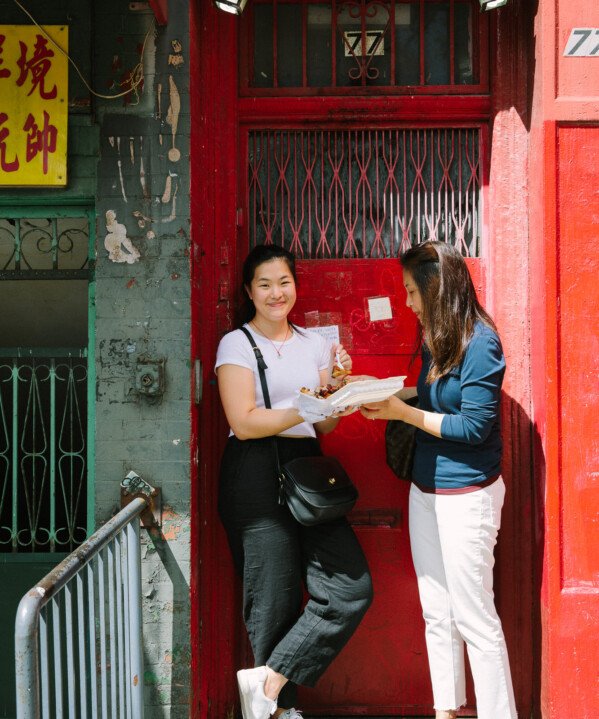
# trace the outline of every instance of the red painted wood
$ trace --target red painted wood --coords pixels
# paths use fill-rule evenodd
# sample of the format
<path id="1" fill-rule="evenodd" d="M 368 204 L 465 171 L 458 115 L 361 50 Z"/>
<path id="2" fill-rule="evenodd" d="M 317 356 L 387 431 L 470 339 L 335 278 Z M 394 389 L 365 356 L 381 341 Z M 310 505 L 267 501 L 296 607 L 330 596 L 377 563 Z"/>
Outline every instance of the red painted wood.
<path id="1" fill-rule="evenodd" d="M 596 556 L 598 495 L 596 473 L 598 455 L 593 406 L 597 404 L 597 358 L 596 345 L 597 269 L 596 226 L 597 206 L 597 160 L 599 149 L 599 99 L 597 95 L 598 66 L 594 58 L 563 58 L 564 47 L 572 27 L 599 27 L 598 4 L 575 0 L 570 3 L 547 2 L 540 5 L 535 20 L 535 89 L 532 105 L 531 150 L 531 255 L 536 261 L 531 277 L 531 325 L 533 336 L 532 386 L 534 402 L 534 451 L 538 514 L 536 530 L 540 603 L 537 634 L 539 710 L 543 717 L 553 718 L 571 714 L 587 719 L 599 714 L 596 649 L 599 639 L 599 571 Z"/>
<path id="2" fill-rule="evenodd" d="M 498 12 L 490 13 L 492 25 L 491 84 L 493 88 L 489 144 L 489 185 L 485 197 L 489 211 L 486 217 L 484 256 L 487 267 L 487 305 L 499 328 L 507 364 L 502 397 L 502 434 L 504 446 L 502 473 L 507 489 L 496 556 L 495 579 L 496 602 L 506 637 L 519 716 L 530 717 L 533 709 L 533 679 L 538 666 L 533 657 L 532 624 L 535 601 L 533 578 L 533 550 L 535 538 L 531 444 L 533 409 L 530 386 L 531 366 L 529 280 L 539 272 L 536 253 L 528 253 L 529 230 L 528 202 L 529 168 L 528 164 L 529 140 L 527 123 L 529 108 L 528 85 L 532 68 L 530 64 L 531 18 L 528 14 L 529 4 L 510 3 Z"/>
<path id="3" fill-rule="evenodd" d="M 238 264 L 246 248 L 246 229 L 234 226 L 238 208 L 243 206 L 246 177 L 239 136 L 250 126 L 290 127 L 345 123 L 352 126 L 466 124 L 494 117 L 486 155 L 492 158 L 483 224 L 484 257 L 473 265 L 502 333 L 508 362 L 504 424 L 508 494 L 497 564 L 497 598 L 510 649 L 520 713 L 530 715 L 531 656 L 530 635 L 532 517 L 530 475 L 530 403 L 527 305 L 528 269 L 526 248 L 526 129 L 520 120 L 526 111 L 527 16 L 514 6 L 503 9 L 494 37 L 500 51 L 491 64 L 512 70 L 492 75 L 495 97 L 427 97 L 237 98 L 236 19 L 215 11 L 211 3 L 198 2 L 199 14 L 192 12 L 197 43 L 192 44 L 192 210 L 194 298 L 194 346 L 203 362 L 204 398 L 197 415 L 198 481 L 193 493 L 192 600 L 197 613 L 192 624 L 194 681 L 193 717 L 227 717 L 237 702 L 233 671 L 245 660 L 238 591 L 226 543 L 215 512 L 217 464 L 226 433 L 212 370 L 217 340 L 231 325 Z M 305 706 L 338 714 L 393 713 L 397 714 L 430 713 L 432 703 L 423 647 L 423 627 L 410 568 L 405 519 L 405 487 L 388 475 L 383 458 L 381 428 L 371 428 L 371 455 L 361 448 L 365 429 L 357 416 L 346 419 L 341 432 L 326 439 L 324 447 L 347 456 L 362 476 L 361 509 L 382 509 L 398 518 L 394 527 L 358 528 L 359 537 L 373 561 L 377 600 L 362 627 Z M 403 338 L 415 330 L 405 309 L 388 260 L 373 268 L 364 260 L 341 261 L 338 272 L 355 274 L 355 290 L 341 302 L 351 334 L 358 370 L 390 375 L 408 364 L 411 344 Z M 374 291 L 393 294 L 398 323 L 381 331 L 360 321 L 358 299 Z M 320 293 L 318 310 L 340 311 L 335 294 Z M 305 313 L 310 292 L 302 287 L 297 313 Z M 377 682 L 373 667 L 384 664 L 384 681 Z M 344 690 L 346 680 L 357 671 L 360 679 Z M 397 596 L 406 613 L 398 616 Z M 307 272 L 300 262 L 301 282 Z M 414 697 L 415 704 L 408 706 L 406 696 Z"/>
<path id="4" fill-rule="evenodd" d="M 596 649 L 599 638 L 599 564 L 596 551 L 599 496 L 596 487 L 598 445 L 595 427 L 598 370 L 596 306 L 599 299 L 596 279 L 599 266 L 599 250 L 591 238 L 599 205 L 595 172 L 599 158 L 599 126 L 570 126 L 546 121 L 536 139 L 544 145 L 543 181 L 534 189 L 544 190 L 544 243 L 537 245 L 544 270 L 545 286 L 536 285 L 534 315 L 538 343 L 542 340 L 533 371 L 536 412 L 536 475 L 542 489 L 543 512 L 540 530 L 542 571 L 540 640 L 543 660 L 541 668 L 541 709 L 543 717 L 561 717 L 575 706 L 577 716 L 586 719 L 598 714 Z"/>
<path id="5" fill-rule="evenodd" d="M 558 627 L 547 622 L 553 665 L 561 667 L 559 674 L 559 695 L 554 697 L 554 706 L 558 713 L 566 711 L 565 697 L 581 709 L 581 716 L 596 716 L 599 711 L 599 690 L 597 667 L 597 649 L 599 612 L 599 492 L 597 487 L 599 444 L 596 421 L 599 398 L 599 327 L 597 322 L 599 257 L 599 245 L 591 239 L 596 232 L 599 203 L 597 172 L 599 165 L 599 126 L 581 127 L 557 126 L 557 258 L 558 286 L 557 344 L 558 354 L 557 380 L 560 391 L 560 403 L 557 427 L 560 448 L 557 483 L 549 488 L 560 496 L 557 514 L 547 514 L 547 521 L 559 528 L 560 562 L 560 585 L 550 589 L 550 599 L 560 618 Z M 568 636 L 568 647 L 563 644 L 563 636 Z"/>
<path id="6" fill-rule="evenodd" d="M 220 458 L 227 434 L 227 428 L 220 406 L 213 368 L 218 339 L 231 325 L 228 291 L 232 292 L 235 266 L 236 208 L 236 66 L 230 61 L 236 44 L 236 19 L 215 9 L 212 3 L 199 0 L 191 5 L 192 26 L 196 32 L 191 47 L 191 97 L 193 118 L 191 136 L 191 209 L 193 248 L 192 266 L 193 286 L 193 347 L 202 364 L 203 397 L 199 408 L 193 412 L 197 479 L 192 485 L 192 644 L 193 700 L 191 717 L 205 719 L 233 716 L 238 700 L 234 673 L 239 664 L 238 652 L 243 636 L 238 588 L 225 536 L 216 512 L 217 477 Z M 227 288 L 224 300 L 220 300 L 221 288 Z M 205 38 L 219 39 L 210 44 Z"/>
<path id="7" fill-rule="evenodd" d="M 193 609 L 199 607 L 200 597 L 199 580 L 200 530 L 199 523 L 193 519 L 198 516 L 200 498 L 199 491 L 199 435 L 198 430 L 199 416 L 198 407 L 193 398 L 197 390 L 192 371 L 190 417 L 191 426 L 190 439 L 190 514 L 192 518 L 190 525 L 190 601 L 192 609 L 190 616 L 191 670 L 191 686 L 189 692 L 190 717 L 200 717 L 199 709 L 201 693 L 199 640 L 200 634 L 200 612 Z M 193 230 L 191 236 L 190 276 L 191 280 L 191 336 L 190 340 L 191 360 L 199 359 L 200 347 L 198 328 L 201 295 L 200 273 L 196 258 L 196 239 Z M 194 81 L 195 72 L 199 72 L 201 61 L 198 43 L 199 31 L 199 20 L 196 3 L 192 2 L 189 6 L 190 43 L 189 52 L 189 60 L 192 71 L 190 81 L 190 113 L 193 119 L 200 116 L 199 100 Z M 200 147 L 199 134 L 192 129 L 190 141 L 192 157 L 196 156 Z M 195 170 L 191 162 L 191 173 Z"/>
<path id="8" fill-rule="evenodd" d="M 323 122 L 357 122 L 366 114 L 372 123 L 399 122 L 412 125 L 420 126 L 443 121 L 449 123 L 488 120 L 491 104 L 489 96 L 457 97 L 441 95 L 431 97 L 416 96 L 404 97 L 373 97 L 369 98 L 357 97 L 344 98 L 338 97 L 240 98 L 238 103 L 240 117 L 249 121 L 264 121 L 276 118 L 280 121 L 289 124 L 296 122 L 316 123 Z"/>
<path id="9" fill-rule="evenodd" d="M 166 25 L 168 22 L 168 0 L 149 0 L 149 4 L 153 11 L 158 25 Z"/>

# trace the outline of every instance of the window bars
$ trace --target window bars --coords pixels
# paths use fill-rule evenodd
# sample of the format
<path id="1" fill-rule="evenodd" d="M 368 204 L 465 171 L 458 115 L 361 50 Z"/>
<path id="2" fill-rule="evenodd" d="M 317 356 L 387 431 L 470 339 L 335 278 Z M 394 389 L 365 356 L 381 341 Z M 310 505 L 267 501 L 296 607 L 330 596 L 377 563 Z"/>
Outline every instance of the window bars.
<path id="1" fill-rule="evenodd" d="M 40 552 L 69 551 L 85 540 L 87 533 L 87 358 L 85 349 L 4 349 L 0 348 L 0 552 Z"/>
<path id="2" fill-rule="evenodd" d="M 94 371 L 93 312 L 94 239 L 92 211 L 74 207 L 23 207 L 18 215 L 14 209 L 0 208 L 0 288 L 3 312 L 0 322 L 0 553 L 70 551 L 87 537 L 93 522 L 90 504 L 93 482 L 93 413 Z"/>
<path id="3" fill-rule="evenodd" d="M 319 93 L 336 94 L 347 92 L 393 93 L 436 92 L 465 94 L 484 91 L 487 86 L 487 64 L 484 56 L 486 20 L 481 14 L 476 0 L 329 0 L 253 0 L 242 21 L 241 80 L 242 92 L 253 95 L 285 93 L 286 88 L 305 94 Z"/>
<path id="4" fill-rule="evenodd" d="M 250 246 L 274 242 L 294 252 L 298 258 L 394 258 L 414 244 L 430 239 L 452 243 L 467 257 L 478 257 L 480 248 L 480 196 L 482 181 L 480 128 L 427 128 L 421 129 L 350 130 L 258 130 L 250 132 L 248 140 L 248 199 Z"/>

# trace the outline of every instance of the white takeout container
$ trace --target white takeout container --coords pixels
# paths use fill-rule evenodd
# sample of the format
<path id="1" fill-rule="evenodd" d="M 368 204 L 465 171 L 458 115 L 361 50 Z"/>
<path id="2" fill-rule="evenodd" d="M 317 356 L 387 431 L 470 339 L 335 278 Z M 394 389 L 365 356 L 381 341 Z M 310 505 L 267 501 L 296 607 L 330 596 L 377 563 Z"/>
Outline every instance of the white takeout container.
<path id="1" fill-rule="evenodd" d="M 325 399 L 316 397 L 299 391 L 297 402 L 298 411 L 301 415 L 303 410 L 310 413 L 327 416 L 354 406 L 358 406 L 372 402 L 383 401 L 403 388 L 405 376 L 398 376 L 384 379 L 362 380 L 349 383 Z"/>

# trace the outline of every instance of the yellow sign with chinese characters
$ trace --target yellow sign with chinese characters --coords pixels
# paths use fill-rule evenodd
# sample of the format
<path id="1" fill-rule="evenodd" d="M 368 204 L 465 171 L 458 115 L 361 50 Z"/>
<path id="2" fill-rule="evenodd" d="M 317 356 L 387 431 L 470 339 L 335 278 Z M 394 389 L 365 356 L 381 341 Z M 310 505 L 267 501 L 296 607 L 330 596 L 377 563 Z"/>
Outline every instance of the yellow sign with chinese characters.
<path id="1" fill-rule="evenodd" d="M 0 25 L 0 186 L 65 186 L 67 179 L 68 66 L 68 59 L 36 25 Z M 44 26 L 44 30 L 66 53 L 68 49 L 68 26 Z"/>

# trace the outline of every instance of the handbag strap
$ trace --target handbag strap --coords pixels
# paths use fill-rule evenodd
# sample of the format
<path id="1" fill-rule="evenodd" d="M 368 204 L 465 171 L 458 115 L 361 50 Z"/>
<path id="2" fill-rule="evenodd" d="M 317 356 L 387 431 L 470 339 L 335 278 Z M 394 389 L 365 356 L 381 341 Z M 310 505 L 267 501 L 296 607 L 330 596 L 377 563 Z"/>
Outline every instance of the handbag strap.
<path id="1" fill-rule="evenodd" d="M 252 347 L 256 358 L 265 406 L 268 409 L 272 409 L 268 388 L 265 371 L 268 367 L 266 364 L 261 351 L 258 347 L 251 333 L 243 326 L 240 329 L 246 336 Z M 282 469 L 280 463 L 277 441 L 276 436 L 272 436 L 273 445 L 277 470 L 277 475 L 279 483 L 279 504 L 284 504 L 284 496 L 282 480 Z"/>
<path id="2" fill-rule="evenodd" d="M 265 406 L 268 409 L 272 409 L 271 405 L 267 382 L 266 379 L 265 371 L 268 367 L 266 364 L 261 351 L 258 347 L 252 335 L 245 327 L 240 327 L 241 331 L 246 335 L 251 345 L 255 355 L 257 363 Z"/>

